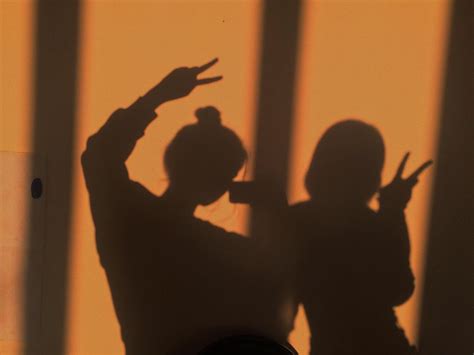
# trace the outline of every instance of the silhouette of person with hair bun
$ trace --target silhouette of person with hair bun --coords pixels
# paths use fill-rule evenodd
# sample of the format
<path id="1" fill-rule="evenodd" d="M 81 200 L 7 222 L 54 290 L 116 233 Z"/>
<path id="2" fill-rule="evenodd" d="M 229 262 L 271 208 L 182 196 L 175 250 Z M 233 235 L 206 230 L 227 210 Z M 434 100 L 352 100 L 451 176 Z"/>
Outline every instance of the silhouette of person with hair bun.
<path id="1" fill-rule="evenodd" d="M 346 120 L 335 124 L 326 131 L 317 145 L 304 182 L 311 199 L 291 206 L 291 214 L 295 230 L 296 243 L 299 247 L 298 286 L 300 299 L 304 306 L 311 331 L 311 354 L 326 355 L 399 355 L 416 354 L 416 349 L 410 345 L 399 325 L 393 308 L 402 304 L 410 298 L 414 289 L 414 277 L 409 264 L 410 246 L 404 211 L 418 177 L 432 162 L 422 164 L 408 179 L 401 176 L 409 154 L 404 157 L 392 182 L 380 190 L 381 174 L 385 157 L 385 149 L 382 136 L 376 128 L 358 120 Z M 369 209 L 368 203 L 379 190 L 379 211 Z"/>
<path id="2" fill-rule="evenodd" d="M 218 81 L 223 77 L 197 79 L 198 75 L 216 63 L 216 59 L 200 67 L 175 69 L 156 86 L 126 109 L 120 109 L 113 113 L 103 127 L 89 138 L 82 162 L 96 233 L 97 250 L 108 280 L 116 313 L 121 327 L 121 334 L 128 355 L 166 354 L 195 354 L 206 345 L 225 336 L 246 333 L 267 335 L 277 340 L 285 340 L 286 334 L 272 300 L 276 283 L 268 284 L 267 266 L 253 238 L 246 238 L 194 217 L 194 211 L 198 205 L 209 205 L 224 194 L 245 162 L 247 155 L 240 139 L 232 130 L 222 125 L 219 111 L 213 107 L 200 108 L 196 112 L 197 122 L 181 128 L 166 148 L 164 161 L 170 183 L 162 196 L 155 196 L 139 183 L 129 179 L 125 162 L 132 152 L 138 139 L 144 135 L 145 128 L 157 117 L 155 109 L 166 102 L 186 96 L 197 86 Z"/>
<path id="3" fill-rule="evenodd" d="M 247 156 L 239 137 L 231 130 L 221 124 L 220 112 L 214 107 L 199 108 L 195 113 L 198 122 L 184 127 L 178 132 L 165 151 L 164 161 L 166 170 L 171 184 L 163 197 L 167 198 L 173 196 L 190 201 L 192 200 L 202 205 L 207 205 L 215 201 L 227 191 L 231 182 L 243 165 Z"/>

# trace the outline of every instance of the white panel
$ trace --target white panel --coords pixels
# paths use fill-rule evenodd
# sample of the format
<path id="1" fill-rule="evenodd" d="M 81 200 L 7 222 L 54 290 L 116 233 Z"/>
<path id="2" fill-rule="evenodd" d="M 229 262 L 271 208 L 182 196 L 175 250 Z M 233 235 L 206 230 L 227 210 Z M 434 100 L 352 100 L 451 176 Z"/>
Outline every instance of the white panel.
<path id="1" fill-rule="evenodd" d="M 19 353 L 22 345 L 23 337 L 24 301 L 26 256 L 33 272 L 28 289 L 33 301 L 31 313 L 28 317 L 35 339 L 40 327 L 41 309 L 42 249 L 44 238 L 45 195 L 45 164 L 32 154 L 8 152 L 0 152 L 0 353 L 11 355 Z M 34 178 L 41 179 L 43 187 L 42 195 L 38 198 L 34 199 L 32 195 L 31 185 Z M 33 250 L 28 250 L 28 241 L 30 230 L 36 242 Z M 35 164 L 35 173 L 30 175 L 30 167 Z"/>

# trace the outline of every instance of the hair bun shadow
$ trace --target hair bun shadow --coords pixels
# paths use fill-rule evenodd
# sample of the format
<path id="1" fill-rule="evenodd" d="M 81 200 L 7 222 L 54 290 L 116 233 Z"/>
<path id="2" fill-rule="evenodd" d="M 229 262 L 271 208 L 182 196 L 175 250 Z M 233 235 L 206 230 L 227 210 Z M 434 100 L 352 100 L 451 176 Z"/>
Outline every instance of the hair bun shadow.
<path id="1" fill-rule="evenodd" d="M 209 106 L 201 108 L 200 108 L 195 111 L 195 115 L 198 121 L 198 124 L 201 125 L 209 127 L 217 126 L 221 126 L 221 122 L 220 111 L 218 110 L 213 106 Z"/>

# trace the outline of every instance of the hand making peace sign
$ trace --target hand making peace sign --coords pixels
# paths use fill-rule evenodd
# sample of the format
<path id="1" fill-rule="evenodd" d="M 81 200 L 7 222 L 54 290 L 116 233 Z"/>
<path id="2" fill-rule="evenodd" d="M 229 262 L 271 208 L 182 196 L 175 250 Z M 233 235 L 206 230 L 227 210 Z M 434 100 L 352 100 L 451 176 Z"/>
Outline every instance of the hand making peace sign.
<path id="1" fill-rule="evenodd" d="M 217 76 L 199 79 L 197 76 L 207 70 L 218 62 L 218 58 L 216 58 L 201 66 L 191 67 L 182 67 L 175 69 L 169 74 L 157 85 L 147 93 L 147 96 L 156 97 L 159 101 L 163 102 L 181 98 L 190 94 L 195 87 L 215 82 L 221 80 L 223 76 Z"/>
<path id="2" fill-rule="evenodd" d="M 413 187 L 417 184 L 419 175 L 434 163 L 431 159 L 425 162 L 406 178 L 402 177 L 403 172 L 410 154 L 411 153 L 406 153 L 403 158 L 392 181 L 387 185 L 379 190 L 379 200 L 381 207 L 404 209 L 411 198 Z"/>

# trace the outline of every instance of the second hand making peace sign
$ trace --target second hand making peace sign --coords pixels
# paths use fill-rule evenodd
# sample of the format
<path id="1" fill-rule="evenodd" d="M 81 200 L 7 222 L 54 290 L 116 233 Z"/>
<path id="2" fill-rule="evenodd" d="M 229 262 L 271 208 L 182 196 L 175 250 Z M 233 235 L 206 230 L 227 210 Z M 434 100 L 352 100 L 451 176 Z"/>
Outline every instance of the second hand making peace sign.
<path id="1" fill-rule="evenodd" d="M 411 174 L 407 178 L 403 178 L 402 175 L 409 157 L 410 153 L 406 153 L 403 158 L 392 181 L 387 185 L 379 190 L 379 200 L 382 208 L 387 208 L 404 209 L 411 198 L 413 187 L 418 183 L 418 178 L 421 174 L 424 171 L 433 164 L 432 160 L 426 161 Z"/>

